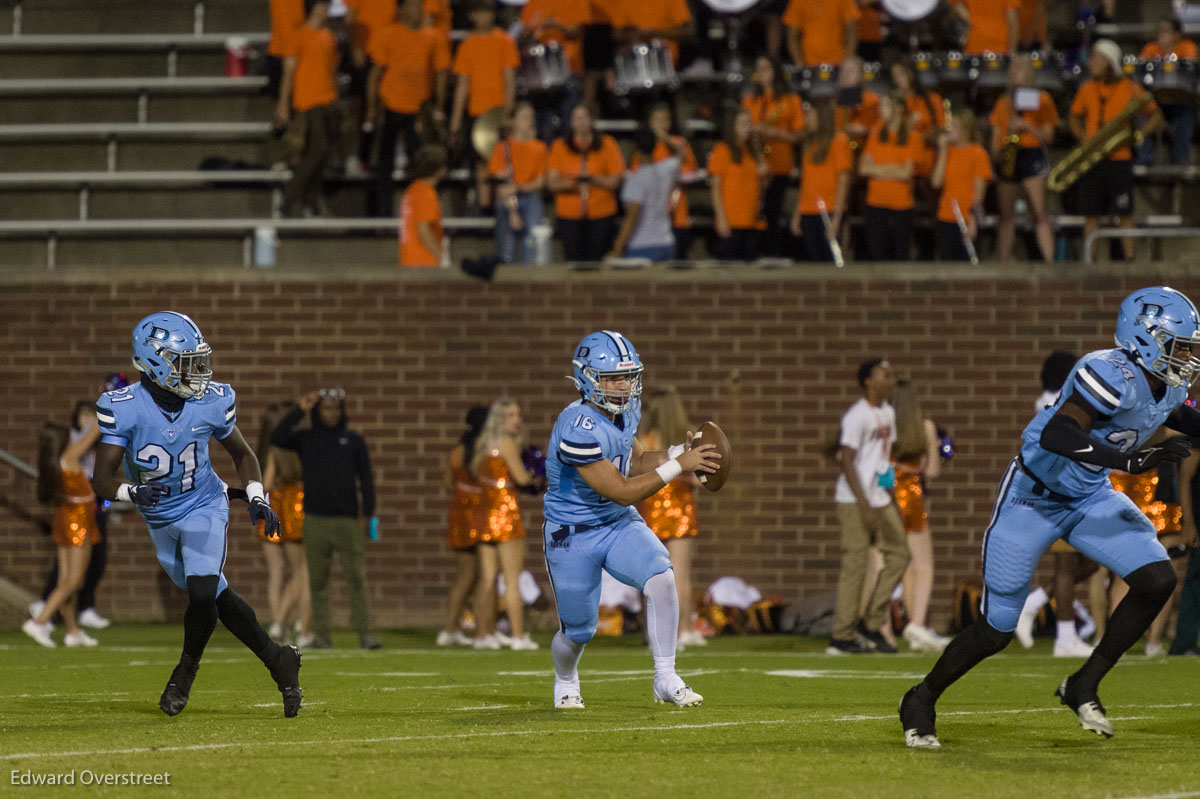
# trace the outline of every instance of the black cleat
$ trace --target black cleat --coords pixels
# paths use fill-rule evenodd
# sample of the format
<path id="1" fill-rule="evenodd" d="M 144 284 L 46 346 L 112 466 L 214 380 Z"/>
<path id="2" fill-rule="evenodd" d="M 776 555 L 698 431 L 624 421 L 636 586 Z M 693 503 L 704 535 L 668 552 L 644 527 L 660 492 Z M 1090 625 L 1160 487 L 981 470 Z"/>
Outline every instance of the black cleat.
<path id="1" fill-rule="evenodd" d="M 1105 709 L 1097 696 L 1082 696 L 1076 691 L 1071 677 L 1066 677 L 1053 694 L 1060 699 L 1062 705 L 1070 707 L 1076 714 L 1083 729 L 1108 738 L 1113 737 L 1115 730 L 1111 722 L 1107 717 Z"/>
<path id="2" fill-rule="evenodd" d="M 941 748 L 935 727 L 936 714 L 935 707 L 936 700 L 930 697 L 928 689 L 921 683 L 910 689 L 903 697 L 899 706 L 899 715 L 904 731 L 906 747 L 915 748 Z"/>
<path id="3" fill-rule="evenodd" d="M 188 703 L 190 691 L 198 669 L 198 663 L 185 663 L 183 658 L 180 663 L 174 669 L 166 687 L 160 698 L 159 707 L 167 716 L 174 716 L 182 712 Z"/>
<path id="4" fill-rule="evenodd" d="M 303 696 L 298 679 L 299 670 L 301 666 L 301 651 L 294 646 L 282 646 L 276 664 L 270 671 L 272 677 L 275 681 L 283 698 L 284 713 L 287 718 L 295 717 L 299 712 Z"/>

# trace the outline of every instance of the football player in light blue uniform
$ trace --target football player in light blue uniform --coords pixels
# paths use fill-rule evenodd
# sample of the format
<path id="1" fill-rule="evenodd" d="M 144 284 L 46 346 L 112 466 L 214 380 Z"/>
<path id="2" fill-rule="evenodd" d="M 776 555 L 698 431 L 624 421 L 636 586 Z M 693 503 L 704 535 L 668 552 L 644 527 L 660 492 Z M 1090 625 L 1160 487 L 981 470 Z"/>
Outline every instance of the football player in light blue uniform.
<path id="1" fill-rule="evenodd" d="M 1089 353 L 1077 362 L 1055 403 L 1037 413 L 1023 433 L 1020 453 L 1004 474 L 983 543 L 984 591 L 980 619 L 951 642 L 924 681 L 906 692 L 899 709 L 908 747 L 940 747 L 934 724 L 936 699 L 956 680 L 987 657 L 1003 649 L 1012 638 L 1027 590 L 1042 554 L 1058 537 L 1123 578 L 1131 590 L 1113 612 L 1106 632 L 1082 667 L 1060 683 L 1055 695 L 1076 713 L 1084 729 L 1110 738 L 1114 731 L 1097 694 L 1100 681 L 1124 652 L 1142 636 L 1172 593 L 1177 580 L 1152 525 L 1127 496 L 1114 490 L 1108 478 L 1110 468 L 1138 474 L 1187 457 L 1191 443 L 1185 437 L 1171 437 L 1156 445 L 1149 443 L 1160 426 L 1200 439 L 1200 413 L 1184 404 L 1189 386 L 1200 373 L 1200 313 L 1186 296 L 1165 286 L 1136 290 L 1121 303 L 1116 329 L 1116 348 Z"/>
<path id="2" fill-rule="evenodd" d="M 216 474 L 209 460 L 209 439 L 215 437 L 232 457 L 249 503 L 251 525 L 263 520 L 267 536 L 276 536 L 280 524 L 265 498 L 258 461 L 236 425 L 236 397 L 230 385 L 211 382 L 211 349 L 190 317 L 174 312 L 159 312 L 143 318 L 133 330 L 133 362 L 141 373 L 139 384 L 105 393 L 99 398 L 97 416 L 102 436 L 97 452 L 93 489 L 101 497 L 132 502 L 144 516 L 160 562 L 175 584 L 189 593 L 189 603 L 185 613 L 183 652 L 160 699 L 160 708 L 171 717 L 184 710 L 205 647 L 218 619 L 267 666 L 283 697 L 285 717 L 297 715 L 303 697 L 298 679 L 300 652 L 294 647 L 282 647 L 270 640 L 251 607 L 229 587 L 222 570 L 225 558 L 229 505 L 226 486 Z"/>
<path id="3" fill-rule="evenodd" d="M 618 332 L 602 331 L 586 335 L 574 353 L 572 378 L 582 397 L 559 414 L 547 452 L 548 489 L 544 499 L 544 540 L 546 560 L 561 623 L 551 645 L 555 669 L 554 702 L 555 708 L 583 708 L 577 667 L 585 646 L 595 634 L 598 616 L 602 569 L 645 594 L 648 632 L 655 665 L 654 701 L 683 707 L 701 704 L 702 699 L 675 672 L 675 652 L 679 610 L 674 577 L 667 551 L 632 505 L 657 492 L 686 469 L 713 473 L 719 466 L 713 445 L 689 446 L 692 438 L 665 451 L 645 451 L 635 438 L 641 411 L 642 364 L 633 345 Z"/>

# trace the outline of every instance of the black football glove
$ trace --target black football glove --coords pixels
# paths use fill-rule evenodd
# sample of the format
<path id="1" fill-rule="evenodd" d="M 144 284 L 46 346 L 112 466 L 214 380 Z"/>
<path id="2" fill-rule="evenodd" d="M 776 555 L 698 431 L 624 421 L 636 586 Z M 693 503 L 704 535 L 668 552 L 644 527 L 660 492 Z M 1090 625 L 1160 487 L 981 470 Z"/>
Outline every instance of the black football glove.
<path id="1" fill-rule="evenodd" d="M 1177 463 L 1187 458 L 1191 452 L 1192 442 L 1187 437 L 1177 436 L 1168 439 L 1158 445 L 1144 448 L 1136 451 L 1130 455 L 1127 467 L 1122 470 L 1132 474 L 1140 474 L 1154 469 L 1162 463 Z"/>
<path id="2" fill-rule="evenodd" d="M 277 539 L 280 527 L 280 523 L 276 514 L 269 504 L 261 498 L 255 497 L 249 501 L 249 512 L 252 525 L 257 526 L 260 520 L 264 522 L 264 535 L 271 539 Z"/>
<path id="3" fill-rule="evenodd" d="M 147 508 L 154 508 L 163 496 L 169 495 L 170 491 L 168 486 L 160 482 L 151 482 L 130 487 L 129 492 L 130 501 L 138 507 Z"/>

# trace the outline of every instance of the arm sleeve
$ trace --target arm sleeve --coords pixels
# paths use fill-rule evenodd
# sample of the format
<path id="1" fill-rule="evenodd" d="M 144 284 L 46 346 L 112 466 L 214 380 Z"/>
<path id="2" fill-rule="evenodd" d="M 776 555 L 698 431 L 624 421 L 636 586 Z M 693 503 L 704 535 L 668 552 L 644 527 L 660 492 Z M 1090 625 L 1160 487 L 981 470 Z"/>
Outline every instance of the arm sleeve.
<path id="1" fill-rule="evenodd" d="M 1129 456 L 1110 446 L 1100 443 L 1088 435 L 1074 418 L 1060 411 L 1054 414 L 1047 422 L 1040 437 L 1039 444 L 1045 450 L 1078 462 L 1092 464 L 1111 469 L 1127 470 L 1129 466 Z M 1094 417 L 1094 410 L 1077 393 L 1065 400 L 1082 408 Z"/>
<path id="2" fill-rule="evenodd" d="M 213 435 L 220 441 L 226 438 L 235 430 L 237 423 L 237 414 L 236 395 L 232 387 L 227 387 L 227 396 L 220 398 L 220 402 L 216 406 Z"/>
<path id="3" fill-rule="evenodd" d="M 112 401 L 108 394 L 102 394 L 97 402 L 97 415 L 98 425 L 100 429 L 102 442 L 127 448 L 129 442 L 128 438 L 120 428 L 117 419 L 117 414 L 114 410 Z"/>
<path id="4" fill-rule="evenodd" d="M 297 407 L 286 415 L 272 432 L 270 439 L 272 445 L 294 451 L 299 451 L 303 434 L 294 430 L 295 426 L 303 419 L 304 411 Z"/>
<path id="5" fill-rule="evenodd" d="M 356 457 L 356 467 L 359 478 L 362 496 L 362 516 L 367 517 L 375 516 L 376 502 L 373 475 L 367 445 L 360 435 L 358 439 L 358 451 Z"/>
<path id="6" fill-rule="evenodd" d="M 572 466 L 578 466 L 596 462 L 604 458 L 602 446 L 592 432 L 579 427 L 572 427 L 563 435 L 556 455 L 562 463 Z"/>
<path id="7" fill-rule="evenodd" d="M 1121 407 L 1126 381 L 1120 367 L 1108 361 L 1096 358 L 1079 365 L 1069 385 L 1074 394 L 1086 402 L 1091 409 L 1100 414 L 1110 416 L 1117 412 Z"/>

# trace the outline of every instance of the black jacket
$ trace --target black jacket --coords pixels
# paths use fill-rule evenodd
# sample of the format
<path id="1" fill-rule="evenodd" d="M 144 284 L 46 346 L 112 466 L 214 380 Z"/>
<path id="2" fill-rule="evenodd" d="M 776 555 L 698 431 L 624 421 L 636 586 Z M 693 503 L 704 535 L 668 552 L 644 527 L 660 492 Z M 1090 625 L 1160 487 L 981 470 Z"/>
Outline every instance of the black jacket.
<path id="1" fill-rule="evenodd" d="M 304 509 L 307 514 L 336 517 L 356 517 L 360 515 L 356 479 L 361 486 L 362 498 L 362 516 L 370 517 L 375 515 L 375 494 L 368 450 L 363 437 L 356 432 L 347 429 L 344 403 L 342 414 L 336 426 L 327 427 L 321 423 L 316 406 L 311 411 L 312 428 L 297 431 L 293 428 L 303 419 L 304 411 L 295 409 L 282 419 L 271 435 L 272 445 L 298 452 L 302 464 L 304 495 Z"/>

